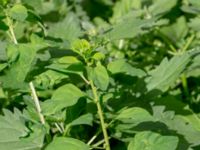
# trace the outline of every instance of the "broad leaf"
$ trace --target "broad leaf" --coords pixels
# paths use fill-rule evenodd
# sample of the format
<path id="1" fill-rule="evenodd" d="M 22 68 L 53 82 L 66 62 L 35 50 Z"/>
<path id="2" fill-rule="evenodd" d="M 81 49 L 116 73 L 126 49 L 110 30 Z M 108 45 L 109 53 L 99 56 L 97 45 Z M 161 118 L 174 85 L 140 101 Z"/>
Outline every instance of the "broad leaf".
<path id="1" fill-rule="evenodd" d="M 52 24 L 49 29 L 48 35 L 49 35 L 55 38 L 60 38 L 64 40 L 68 40 L 70 41 L 79 37 L 80 35 L 81 37 L 81 30 L 78 19 L 77 18 L 74 14 L 71 13 L 67 15 L 62 21 L 57 23 L 58 24 Z"/>
<path id="2" fill-rule="evenodd" d="M 110 62 L 108 65 L 108 70 L 113 74 L 123 73 L 127 75 L 141 77 L 145 76 L 146 74 L 143 70 L 135 68 L 129 64 L 124 60 L 115 60 L 117 61 Z"/>
<path id="3" fill-rule="evenodd" d="M 99 88 L 102 90 L 106 90 L 109 84 L 109 76 L 105 67 L 99 63 L 98 63 L 96 67 L 94 68 L 88 68 L 88 75 L 90 80 L 93 80 L 94 84 Z"/>
<path id="4" fill-rule="evenodd" d="M 149 112 L 142 108 L 138 107 L 131 107 L 133 108 L 128 108 L 121 111 L 119 113 L 116 118 L 118 120 L 119 120 L 124 123 L 130 123 L 136 125 L 142 122 L 148 121 L 152 121 L 153 119 L 153 118 L 150 114 Z"/>
<path id="5" fill-rule="evenodd" d="M 175 44 L 179 46 L 180 46 L 178 42 L 179 42 L 184 39 L 187 34 L 188 30 L 187 24 L 185 23 L 187 23 L 185 17 L 181 17 L 179 18 L 178 18 L 176 22 L 173 24 L 169 26 L 161 28 L 161 33 L 163 34 Z"/>
<path id="6" fill-rule="evenodd" d="M 200 141 L 198 140 L 197 140 L 200 135 L 199 124 L 199 118 L 196 118 L 196 115 L 189 112 L 189 113 L 185 110 L 183 114 L 185 115 L 177 114 L 179 115 L 175 115 L 175 112 L 172 110 L 165 110 L 165 106 L 161 105 L 156 105 L 158 106 L 153 106 L 153 115 L 155 119 L 167 125 L 167 127 L 171 130 L 173 130 L 177 133 L 183 136 L 191 145 L 195 146 L 200 144 Z"/>
<path id="7" fill-rule="evenodd" d="M 26 19 L 28 15 L 26 7 L 24 7 L 24 6 L 20 4 L 17 4 L 13 6 L 10 10 L 10 16 L 14 19 L 15 19 L 19 21 L 24 21 Z"/>
<path id="8" fill-rule="evenodd" d="M 150 13 L 154 16 L 158 16 L 163 15 L 170 11 L 177 3 L 178 0 L 169 0 L 171 1 L 167 0 L 154 0 L 154 2 L 149 8 Z"/>
<path id="9" fill-rule="evenodd" d="M 71 106 L 77 103 L 80 98 L 85 96 L 85 94 L 78 88 L 72 84 L 67 84 L 58 88 L 53 94 L 51 98 L 51 100 L 48 100 L 43 103 L 42 104 L 42 109 L 44 114 L 47 115 L 53 114 L 69 106 Z"/>
<path id="10" fill-rule="evenodd" d="M 18 44 L 20 45 L 10 47 L 11 51 L 8 50 L 9 58 L 11 62 L 15 62 L 14 64 L 10 65 L 10 68 L 6 70 L 5 69 L 5 74 L 4 76 L 0 76 L 0 81 L 2 81 L 4 87 L 8 88 L 17 89 L 24 88 L 28 85 L 25 82 L 28 74 L 31 70 L 36 61 L 37 57 L 37 53 L 39 49 L 43 47 L 43 45 L 33 44 L 29 43 L 31 44 Z"/>
<path id="11" fill-rule="evenodd" d="M 33 127 L 33 133 L 30 133 L 29 129 L 25 126 L 25 123 L 23 119 L 22 120 L 22 115 L 16 108 L 14 114 L 7 110 L 4 110 L 4 112 L 5 116 L 0 116 L 0 135 L 1 133 L 0 142 L 0 149 L 5 150 L 25 150 L 23 149 L 30 150 L 40 150 L 43 145 L 44 134 L 44 130 L 42 128 L 38 127 Z"/>
<path id="12" fill-rule="evenodd" d="M 174 136 L 164 136 L 157 133 L 156 133 L 149 131 L 145 131 L 143 132 L 137 133 L 134 138 L 130 143 L 128 146 L 128 150 L 161 150 L 176 150 L 177 144 L 178 146 L 178 141 L 179 141 L 178 137 Z"/>
<path id="13" fill-rule="evenodd" d="M 149 72 L 150 78 L 149 76 L 146 80 L 147 86 L 148 91 L 150 91 L 154 89 L 160 90 L 164 92 L 165 91 L 170 87 L 170 85 L 176 81 L 182 72 L 183 72 L 190 60 L 190 57 L 188 53 L 186 53 L 182 55 L 175 56 L 171 59 L 169 60 L 166 58 L 164 58 L 159 66 L 158 66 L 153 70 Z"/>
<path id="14" fill-rule="evenodd" d="M 116 40 L 129 38 L 133 38 L 137 36 L 148 32 L 153 27 L 161 24 L 166 22 L 155 22 L 158 20 L 154 19 L 140 19 L 131 17 L 127 19 L 125 19 L 115 25 L 105 33 L 105 36 L 109 38 L 111 40 Z"/>
<path id="15" fill-rule="evenodd" d="M 89 147 L 84 143 L 76 139 L 63 137 L 57 137 L 55 138 L 54 138 L 53 142 L 48 145 L 45 149 L 46 150 L 89 150 Z"/>

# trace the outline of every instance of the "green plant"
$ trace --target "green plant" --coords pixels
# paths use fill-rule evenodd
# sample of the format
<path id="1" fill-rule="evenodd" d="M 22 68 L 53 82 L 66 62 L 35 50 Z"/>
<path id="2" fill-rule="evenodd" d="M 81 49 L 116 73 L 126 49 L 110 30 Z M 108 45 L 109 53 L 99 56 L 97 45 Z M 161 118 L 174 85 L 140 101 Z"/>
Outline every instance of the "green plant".
<path id="1" fill-rule="evenodd" d="M 200 96 L 199 92 L 200 60 L 199 36 L 200 30 L 199 26 L 200 2 L 193 0 L 98 0 L 91 1 L 86 0 L 0 0 L 0 105 L 1 109 L 0 124 L 0 150 L 67 150 L 87 150 L 91 149 L 120 150 L 200 150 Z"/>

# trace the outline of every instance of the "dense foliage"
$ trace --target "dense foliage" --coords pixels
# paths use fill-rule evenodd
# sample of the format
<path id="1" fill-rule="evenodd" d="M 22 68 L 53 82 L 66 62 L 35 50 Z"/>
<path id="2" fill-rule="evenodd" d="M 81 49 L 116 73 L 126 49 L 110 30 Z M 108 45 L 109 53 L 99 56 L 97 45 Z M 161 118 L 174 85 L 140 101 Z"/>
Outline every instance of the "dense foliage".
<path id="1" fill-rule="evenodd" d="M 91 149 L 120 150 L 200 150 L 200 47 L 200 0 L 194 0 L 0 0 L 0 126 L 0 150 L 87 150 Z"/>

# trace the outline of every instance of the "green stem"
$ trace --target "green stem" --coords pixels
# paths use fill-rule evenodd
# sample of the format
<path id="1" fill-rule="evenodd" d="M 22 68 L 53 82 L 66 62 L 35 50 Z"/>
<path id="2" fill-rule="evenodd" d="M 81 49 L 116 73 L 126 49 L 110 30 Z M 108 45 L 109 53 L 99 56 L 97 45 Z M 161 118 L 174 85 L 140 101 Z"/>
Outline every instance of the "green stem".
<path id="1" fill-rule="evenodd" d="M 90 82 L 90 83 L 92 90 L 94 98 L 94 102 L 96 103 L 97 107 L 98 113 L 100 120 L 101 125 L 104 137 L 105 142 L 105 146 L 106 150 L 111 150 L 109 141 L 109 137 L 108 136 L 106 124 L 105 125 L 103 113 L 99 100 L 97 93 L 97 90 L 93 83 L 92 79 Z"/>
<path id="2" fill-rule="evenodd" d="M 184 93 L 187 99 L 189 96 L 189 92 L 188 87 L 187 78 L 185 73 L 183 73 L 181 77 L 182 84 L 184 92 Z M 194 33 L 187 41 L 185 45 L 183 47 L 181 51 L 182 51 L 183 54 L 188 48 L 192 42 L 195 36 Z"/>
<path id="3" fill-rule="evenodd" d="M 31 92 L 36 108 L 36 109 L 38 113 L 40 120 L 42 124 L 45 124 L 45 120 L 43 114 L 41 113 L 41 109 L 38 97 L 36 93 L 36 92 L 33 82 L 31 82 L 30 81 L 29 86 L 31 90 Z M 18 42 L 15 35 L 13 27 L 13 21 L 12 21 L 7 13 L 8 12 L 5 12 L 8 26 L 9 26 L 9 31 L 12 39 L 15 45 L 16 44 L 17 46 Z"/>
<path id="4" fill-rule="evenodd" d="M 193 40 L 195 36 L 194 33 L 188 40 L 187 42 L 182 49 L 182 52 L 185 52 L 188 48 Z"/>
<path id="5" fill-rule="evenodd" d="M 190 96 L 189 95 L 189 92 L 188 87 L 187 78 L 185 74 L 182 74 L 181 79 L 184 92 L 186 97 Z"/>

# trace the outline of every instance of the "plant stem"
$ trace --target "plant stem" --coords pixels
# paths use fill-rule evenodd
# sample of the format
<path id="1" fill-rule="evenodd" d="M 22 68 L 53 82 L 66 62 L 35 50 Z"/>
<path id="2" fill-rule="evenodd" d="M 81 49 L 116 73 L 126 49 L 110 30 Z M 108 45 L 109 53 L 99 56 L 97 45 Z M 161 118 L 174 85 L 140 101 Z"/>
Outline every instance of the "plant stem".
<path id="1" fill-rule="evenodd" d="M 39 102 L 38 95 L 37 97 L 36 91 L 34 87 L 33 82 L 30 82 L 29 84 L 32 94 L 32 95 L 36 108 L 37 111 L 41 122 L 43 124 L 45 124 L 45 120 L 44 117 L 41 112 L 41 108 Z"/>
<path id="2" fill-rule="evenodd" d="M 101 140 L 96 143 L 90 146 L 93 147 L 97 147 L 104 143 L 105 142 L 104 138 L 103 140 Z M 110 138 L 109 137 L 109 139 L 110 139 Z"/>
<path id="3" fill-rule="evenodd" d="M 181 79 L 184 92 L 186 97 L 190 96 L 189 95 L 189 92 L 188 87 L 187 78 L 185 74 L 182 74 Z"/>
<path id="4" fill-rule="evenodd" d="M 91 144 L 98 136 L 101 132 L 102 130 L 101 129 L 90 139 L 87 143 L 87 145 L 91 145 Z"/>
<path id="5" fill-rule="evenodd" d="M 39 102 L 38 96 L 37 96 L 35 88 L 32 82 L 29 83 L 29 84 L 32 94 L 33 99 L 38 113 L 40 120 L 42 124 L 45 124 L 45 120 L 44 117 L 41 112 L 41 108 Z M 15 35 L 13 28 L 13 24 L 11 19 L 10 18 L 6 12 L 6 17 L 9 28 L 9 31 L 12 39 L 15 45 L 16 44 L 17 46 L 18 42 Z"/>
<path id="6" fill-rule="evenodd" d="M 6 17 L 9 29 L 10 34 L 12 39 L 14 43 L 14 44 L 18 44 L 18 42 L 15 35 L 13 28 L 13 24 L 11 19 L 9 17 L 7 13 L 6 12 Z"/>
<path id="7" fill-rule="evenodd" d="M 58 123 L 55 123 L 56 128 L 57 128 L 62 135 L 63 131 L 59 125 Z"/>
<path id="8" fill-rule="evenodd" d="M 186 74 L 184 72 L 181 77 L 182 84 L 183 88 L 186 98 L 188 98 L 189 94 L 188 86 Z M 188 48 L 193 40 L 195 36 L 194 33 L 187 41 L 185 45 L 183 47 L 181 51 L 184 53 Z"/>
<path id="9" fill-rule="evenodd" d="M 195 36 L 194 33 L 188 40 L 182 49 L 182 52 L 185 52 L 188 48 L 193 40 Z"/>
<path id="10" fill-rule="evenodd" d="M 98 113 L 100 120 L 101 125 L 104 137 L 105 142 L 105 146 L 106 150 L 111 150 L 109 141 L 109 137 L 108 136 L 106 124 L 105 125 L 103 113 L 99 100 L 97 93 L 97 90 L 93 83 L 92 79 L 90 82 L 90 83 L 92 90 L 94 98 L 94 102 L 96 103 L 97 107 Z"/>

